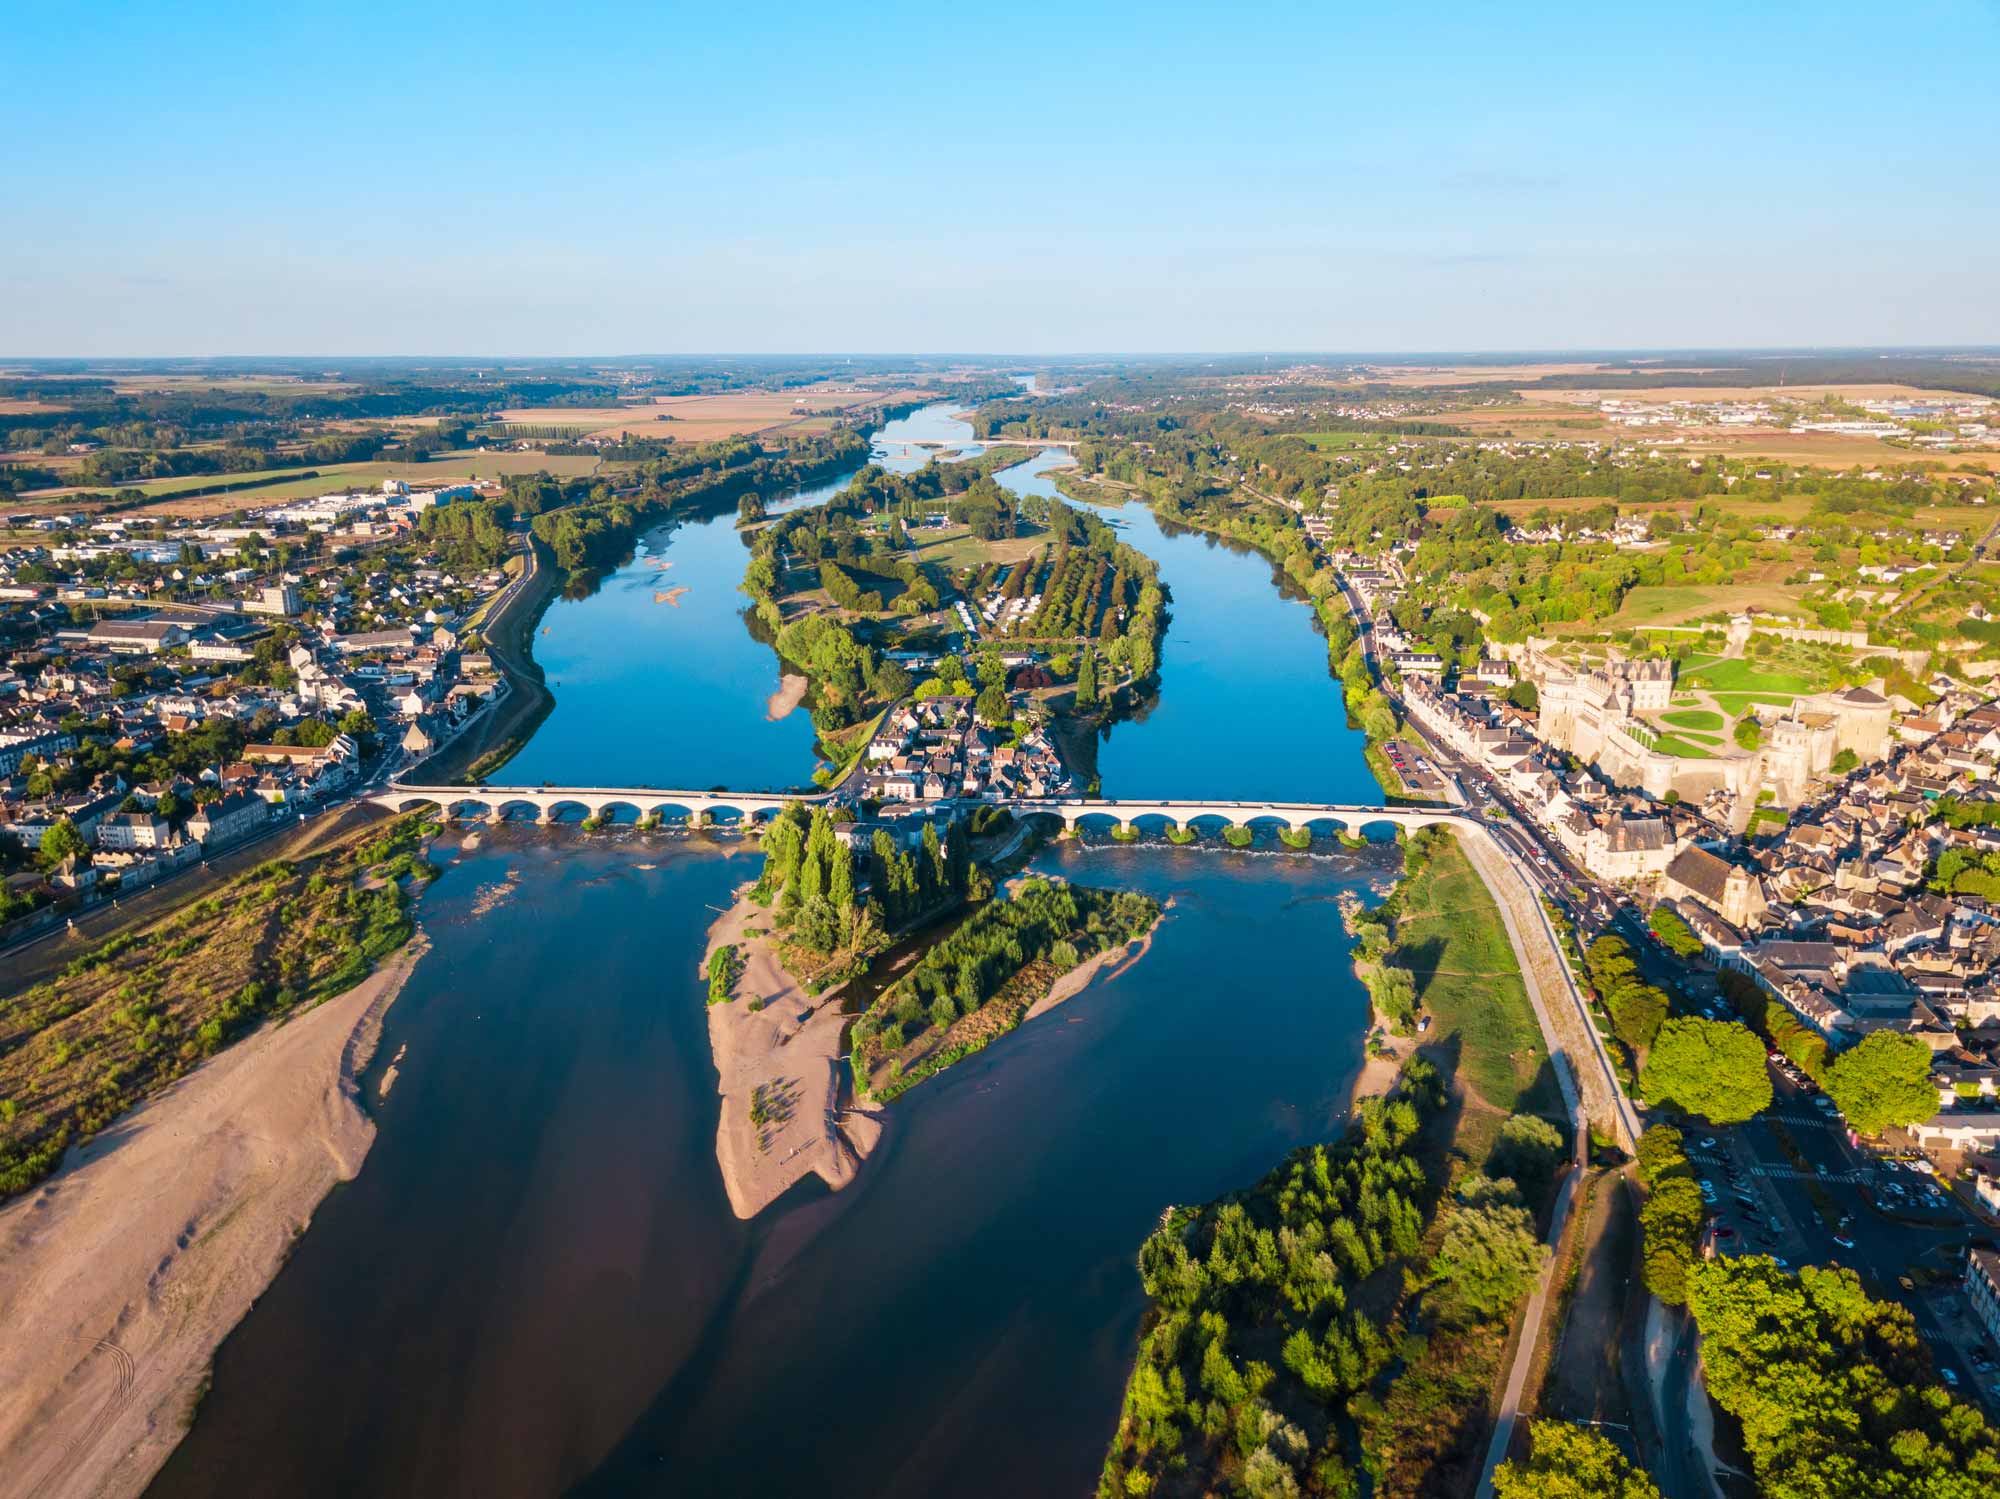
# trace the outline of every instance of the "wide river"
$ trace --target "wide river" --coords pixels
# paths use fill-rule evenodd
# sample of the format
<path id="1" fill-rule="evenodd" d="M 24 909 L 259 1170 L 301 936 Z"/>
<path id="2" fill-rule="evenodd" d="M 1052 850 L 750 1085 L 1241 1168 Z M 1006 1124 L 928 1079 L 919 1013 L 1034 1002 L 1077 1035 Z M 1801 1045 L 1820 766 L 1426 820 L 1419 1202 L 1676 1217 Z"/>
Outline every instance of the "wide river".
<path id="1" fill-rule="evenodd" d="M 1337 1129 L 1359 1060 L 1367 1004 L 1351 972 L 1335 899 L 1393 872 L 1383 857 L 1058 844 L 1037 865 L 1080 881 L 1141 888 L 1172 904 L 1148 957 L 905 1097 L 855 1186 L 833 1195 L 812 1180 L 749 1224 L 730 1215 L 713 1156 L 717 1096 L 697 962 L 712 915 L 757 867 L 754 852 L 660 835 L 503 827 L 440 847 L 449 871 L 423 899 L 431 950 L 392 1011 L 364 1092 L 382 1128 L 363 1172 L 324 1204 L 285 1270 L 217 1357 L 213 1390 L 152 1492 L 317 1495 L 1087 1495 L 1093 1491 L 1144 1306 L 1134 1256 L 1164 1209 L 1244 1186 L 1292 1147 Z M 740 650 L 740 542 L 724 520 L 664 528 L 591 599 L 554 605 L 538 642 L 559 706 L 506 778 L 768 786 L 797 783 L 810 771 L 810 729 L 764 710 L 779 675 L 768 647 Z M 1104 792 L 1377 801 L 1305 604 L 1282 597 L 1263 559 L 1158 527 L 1140 506 L 1106 511 L 1160 564 L 1174 599 L 1158 706 L 1102 746 Z M 710 759 L 684 721 L 745 730 L 731 756 Z M 930 407 L 901 432 L 958 443 L 966 430 Z M 597 651 L 647 691 L 637 699 L 593 686 Z M 662 575 L 689 588 L 679 611 L 650 599 Z M 1040 460 L 1002 476 L 1019 490 L 1045 485 Z M 381 1072 L 400 1055 L 394 1090 L 378 1099 Z M 707 626 L 692 627 L 700 594 L 714 594 Z"/>

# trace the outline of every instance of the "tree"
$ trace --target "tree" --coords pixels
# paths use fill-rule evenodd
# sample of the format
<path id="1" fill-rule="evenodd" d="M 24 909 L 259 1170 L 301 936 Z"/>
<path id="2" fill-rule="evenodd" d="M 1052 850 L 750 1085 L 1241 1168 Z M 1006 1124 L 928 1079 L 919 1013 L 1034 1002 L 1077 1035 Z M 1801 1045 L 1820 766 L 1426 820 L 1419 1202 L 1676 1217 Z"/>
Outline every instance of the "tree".
<path id="1" fill-rule="evenodd" d="M 1684 1150 L 1682 1132 L 1669 1125 L 1655 1124 L 1644 1130 L 1637 1144 L 1637 1169 L 1642 1182 L 1650 1188 L 1675 1175 L 1685 1176 L 1691 1174 L 1690 1164 Z"/>
<path id="2" fill-rule="evenodd" d="M 912 689 L 912 679 L 909 670 L 899 662 L 885 660 L 876 667 L 870 679 L 870 690 L 879 698 L 894 701 L 908 695 Z"/>
<path id="3" fill-rule="evenodd" d="M 1691 1268 L 1689 1305 L 1703 1338 L 1702 1357 L 1709 1396 L 1740 1421 L 1760 1492 L 1769 1499 L 1893 1495 L 1910 1499 L 1972 1499 L 2000 1492 L 2000 1439 L 1975 1406 L 1957 1401 L 1934 1381 L 1931 1358 L 1910 1311 L 1899 1303 L 1870 1298 L 1852 1270 L 1807 1266 L 1793 1276 L 1766 1256 L 1715 1259 Z"/>
<path id="4" fill-rule="evenodd" d="M 1075 708 L 1082 709 L 1095 706 L 1098 694 L 1096 656 L 1094 649 L 1086 648 L 1077 674 L 1074 701 Z"/>
<path id="5" fill-rule="evenodd" d="M 1620 1040 L 1635 1050 L 1651 1046 L 1667 1014 L 1668 1002 L 1666 994 L 1655 986 L 1639 983 L 1627 983 L 1615 989 L 1607 1001 L 1614 1027 Z"/>
<path id="6" fill-rule="evenodd" d="M 1431 1261 L 1431 1273 L 1443 1283 L 1445 1300 L 1452 1311 L 1471 1320 L 1493 1319 L 1511 1310 L 1540 1269 L 1548 1253 L 1534 1232 L 1533 1218 L 1510 1183 L 1473 1178 L 1480 1200 L 1475 1204 L 1459 1203 L 1452 1206 L 1439 1250 Z"/>
<path id="7" fill-rule="evenodd" d="M 1532 1115 L 1519 1114 L 1508 1117 L 1502 1124 L 1486 1165 L 1487 1175 L 1514 1180 L 1530 1200 L 1540 1200 L 1564 1158 L 1565 1146 L 1562 1132 L 1547 1120 Z"/>
<path id="8" fill-rule="evenodd" d="M 1416 1012 L 1417 992 L 1414 974 L 1408 968 L 1383 962 L 1369 970 L 1366 976 L 1366 985 L 1376 1008 L 1397 1034 L 1408 1034 Z"/>
<path id="9" fill-rule="evenodd" d="M 1930 1047 L 1917 1037 L 1879 1030 L 1836 1059 L 1826 1076 L 1826 1090 L 1856 1132 L 1876 1136 L 1889 1127 L 1911 1125 L 1930 1118 L 1940 1107 L 1939 1095 L 1930 1077 L 1933 1057 Z"/>
<path id="10" fill-rule="evenodd" d="M 1686 921 L 1672 908 L 1663 905 L 1654 907 L 1648 918 L 1648 926 L 1672 952 L 1683 958 L 1694 958 L 1703 952 L 1703 944 Z"/>
<path id="11" fill-rule="evenodd" d="M 975 710 L 981 721 L 993 726 L 1002 726 L 1012 722 L 1012 710 L 1001 680 L 992 680 L 980 690 L 975 702 Z"/>
<path id="12" fill-rule="evenodd" d="M 1705 1218 L 1706 1206 L 1691 1175 L 1672 1175 L 1654 1185 L 1640 1214 L 1643 1237 L 1643 1280 L 1648 1290 L 1668 1305 L 1681 1305 L 1687 1300 L 1687 1273 L 1693 1262 L 1695 1243 Z"/>
<path id="13" fill-rule="evenodd" d="M 1860 761 L 1855 751 L 1850 748 L 1845 748 L 1836 752 L 1830 763 L 1830 770 L 1837 775 L 1846 775 L 1858 768 Z"/>
<path id="14" fill-rule="evenodd" d="M 44 865 L 54 867 L 71 857 L 88 858 L 89 844 L 72 819 L 63 816 L 43 832 L 40 842 L 40 852 Z"/>
<path id="15" fill-rule="evenodd" d="M 1494 1499 L 1660 1499 L 1660 1492 L 1643 1470 L 1634 1467 L 1610 1440 L 1598 1432 L 1557 1420 L 1536 1420 L 1530 1428 L 1531 1455 L 1524 1463 L 1504 1462 L 1494 1473 Z"/>
<path id="16" fill-rule="evenodd" d="M 1733 737 L 1736 744 L 1747 751 L 1755 751 L 1760 747 L 1762 736 L 1761 726 L 1754 716 L 1746 715 L 1734 726 Z"/>
<path id="17" fill-rule="evenodd" d="M 1771 1103 L 1772 1087 L 1763 1048 L 1755 1034 L 1739 1023 L 1693 1018 L 1668 1020 L 1658 1034 L 1639 1079 L 1642 1091 L 1649 1103 L 1669 1105 L 1717 1124 L 1733 1124 L 1749 1119 Z"/>
<path id="18" fill-rule="evenodd" d="M 1523 677 L 1512 684 L 1507 693 L 1507 701 L 1513 705 L 1530 712 L 1537 711 L 1539 704 L 1538 692 L 1534 683 Z"/>

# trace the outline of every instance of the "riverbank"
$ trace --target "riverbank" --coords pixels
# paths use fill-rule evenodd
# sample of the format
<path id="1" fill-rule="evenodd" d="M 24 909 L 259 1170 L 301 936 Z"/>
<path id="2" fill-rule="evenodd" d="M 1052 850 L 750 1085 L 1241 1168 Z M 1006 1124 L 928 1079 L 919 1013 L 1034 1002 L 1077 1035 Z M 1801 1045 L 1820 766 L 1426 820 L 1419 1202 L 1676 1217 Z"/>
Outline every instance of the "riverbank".
<path id="1" fill-rule="evenodd" d="M 183 1436 L 204 1393 L 213 1352 L 275 1276 L 328 1191 L 357 1174 L 377 1131 L 359 1104 L 358 1079 L 375 1051 L 383 1017 L 426 948 L 419 937 L 355 988 L 281 1024 L 268 1025 L 72 1152 L 61 1171 L 0 1213 L 0 1322 L 9 1333 L 0 1351 L 0 1467 L 13 1491 L 45 1497 L 139 1495 Z"/>
<path id="2" fill-rule="evenodd" d="M 558 589 L 561 570 L 541 562 L 539 544 L 531 536 L 526 539 L 523 565 L 526 573 L 513 594 L 483 623 L 485 650 L 507 684 L 506 696 L 481 722 L 470 727 L 408 776 L 417 783 L 442 784 L 483 780 L 519 752 L 553 708 L 555 700 L 532 653 L 534 631 Z"/>
<path id="3" fill-rule="evenodd" d="M 813 997 L 785 968 L 766 929 L 769 912 L 748 899 L 748 884 L 738 889 L 733 905 L 710 927 L 700 969 L 705 975 L 715 952 L 732 948 L 739 965 L 726 1002 L 711 1003 L 706 1016 L 721 1102 L 716 1131 L 716 1156 L 732 1211 L 740 1219 L 751 1219 L 808 1175 L 817 1175 L 834 1191 L 846 1186 L 884 1135 L 884 1111 L 859 1104 L 842 1108 L 841 1043 L 846 1023 L 836 989 Z"/>

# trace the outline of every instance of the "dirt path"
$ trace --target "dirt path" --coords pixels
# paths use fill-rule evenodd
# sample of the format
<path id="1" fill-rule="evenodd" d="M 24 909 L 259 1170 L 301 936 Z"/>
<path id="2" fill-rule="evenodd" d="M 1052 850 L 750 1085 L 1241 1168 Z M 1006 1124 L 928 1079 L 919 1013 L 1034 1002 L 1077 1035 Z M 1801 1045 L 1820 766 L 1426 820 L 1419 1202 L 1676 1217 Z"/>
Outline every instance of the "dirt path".
<path id="1" fill-rule="evenodd" d="M 239 1043 L 72 1153 L 61 1171 L 0 1215 L 0 1470 L 7 1493 L 29 1499 L 140 1494 L 184 1434 L 214 1351 L 272 1279 L 330 1187 L 357 1174 L 376 1129 L 358 1105 L 356 1079 L 374 1051 L 383 1015 L 424 951 L 420 940 L 350 992 Z"/>

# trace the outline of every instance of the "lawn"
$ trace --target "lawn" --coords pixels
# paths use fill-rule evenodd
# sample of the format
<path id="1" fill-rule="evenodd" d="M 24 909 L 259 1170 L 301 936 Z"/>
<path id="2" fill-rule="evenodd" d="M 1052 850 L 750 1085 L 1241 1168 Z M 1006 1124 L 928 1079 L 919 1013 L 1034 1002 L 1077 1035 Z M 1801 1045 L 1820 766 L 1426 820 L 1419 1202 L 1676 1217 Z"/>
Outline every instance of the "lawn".
<path id="1" fill-rule="evenodd" d="M 1659 753 L 1687 758 L 1712 758 L 1711 749 L 1695 742 L 1694 738 L 1671 734 L 1660 734 L 1655 740 L 1653 746 Z M 1717 739 L 1710 738 L 1709 745 L 1715 745 L 1721 742 Z"/>
<path id="2" fill-rule="evenodd" d="M 1012 563 L 1032 555 L 1047 542 L 1046 529 L 1024 525 L 1020 528 L 1033 534 L 996 540 L 985 540 L 974 536 L 966 526 L 952 526 L 939 531 L 920 527 L 912 531 L 913 539 L 921 539 L 916 558 L 923 564 L 933 564 L 957 570 L 990 562 Z"/>
<path id="3" fill-rule="evenodd" d="M 1434 1020 L 1425 1045 L 1459 1042 L 1459 1075 L 1486 1103 L 1509 1112 L 1540 1105 L 1536 1087 L 1549 1060 L 1511 946 L 1491 895 L 1453 838 L 1445 837 L 1415 877 L 1406 879 L 1400 891 L 1394 961 L 1413 971 L 1420 1000 Z"/>
<path id="4" fill-rule="evenodd" d="M 1795 695 L 1764 693 L 1714 693 L 1713 700 L 1720 708 L 1734 718 L 1740 718 L 1755 705 L 1787 707 L 1795 700 Z"/>
<path id="5" fill-rule="evenodd" d="M 1685 730 L 1700 730 L 1719 731 L 1726 727 L 1726 722 L 1720 714 L 1704 710 L 1689 710 L 1663 713 L 1661 717 L 1663 722 Z"/>
<path id="6" fill-rule="evenodd" d="M 1684 672 L 1680 679 L 1683 684 L 1695 685 L 1715 693 L 1785 693 L 1794 696 L 1814 691 L 1814 684 L 1805 677 L 1794 673 L 1760 668 L 1749 659 L 1736 658 L 1722 660 Z"/>

